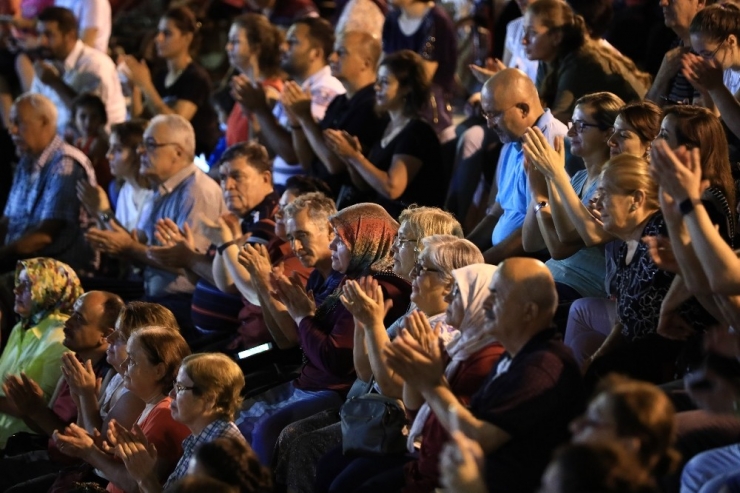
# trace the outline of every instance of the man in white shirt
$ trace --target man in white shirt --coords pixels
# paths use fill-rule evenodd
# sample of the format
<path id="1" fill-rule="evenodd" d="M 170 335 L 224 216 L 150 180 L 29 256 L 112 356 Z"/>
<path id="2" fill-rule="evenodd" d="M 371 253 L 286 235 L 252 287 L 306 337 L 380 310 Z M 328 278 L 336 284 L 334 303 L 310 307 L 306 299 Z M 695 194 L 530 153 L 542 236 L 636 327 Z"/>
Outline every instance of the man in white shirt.
<path id="1" fill-rule="evenodd" d="M 111 7 L 108 0 L 55 0 L 54 5 L 71 10 L 79 22 L 79 37 L 85 44 L 94 48 L 106 54 L 111 33 L 112 20 Z"/>
<path id="2" fill-rule="evenodd" d="M 48 7 L 38 17 L 37 29 L 43 60 L 34 62 L 35 77 L 29 92 L 42 94 L 51 99 L 57 108 L 59 117 L 57 123 L 59 131 L 63 135 L 66 126 L 74 120 L 71 110 L 73 100 L 80 94 L 86 92 L 99 96 L 105 104 L 109 125 L 124 121 L 126 116 L 126 105 L 116 67 L 112 60 L 105 54 L 84 44 L 77 36 L 78 25 L 74 14 L 69 9 L 58 7 Z"/>

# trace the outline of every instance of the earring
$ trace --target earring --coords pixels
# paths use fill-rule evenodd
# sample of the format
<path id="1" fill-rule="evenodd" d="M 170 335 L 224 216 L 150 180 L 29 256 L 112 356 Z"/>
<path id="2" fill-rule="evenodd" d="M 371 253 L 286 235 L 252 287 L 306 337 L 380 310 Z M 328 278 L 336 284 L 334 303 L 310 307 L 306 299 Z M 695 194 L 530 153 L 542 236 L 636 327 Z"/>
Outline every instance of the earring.
<path id="1" fill-rule="evenodd" d="M 630 212 L 634 212 L 636 209 L 636 205 L 634 204 L 632 204 L 629 209 Z"/>

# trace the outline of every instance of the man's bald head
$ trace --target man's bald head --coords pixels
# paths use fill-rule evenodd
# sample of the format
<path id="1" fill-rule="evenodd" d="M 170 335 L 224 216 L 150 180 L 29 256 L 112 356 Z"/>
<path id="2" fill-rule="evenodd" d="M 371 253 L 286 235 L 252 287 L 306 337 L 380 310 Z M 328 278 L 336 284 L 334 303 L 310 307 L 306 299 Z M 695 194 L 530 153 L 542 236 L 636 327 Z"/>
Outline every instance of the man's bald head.
<path id="1" fill-rule="evenodd" d="M 512 68 L 508 68 L 500 71 L 491 77 L 484 85 L 484 90 L 488 90 L 495 98 L 505 100 L 511 100 L 513 105 L 517 102 L 539 102 L 539 96 L 535 85 L 529 77 L 525 73 L 520 70 Z"/>
<path id="2" fill-rule="evenodd" d="M 361 31 L 347 31 L 342 36 L 345 46 L 352 50 L 357 50 L 358 55 L 367 60 L 373 68 L 374 71 L 380 60 L 382 53 L 382 46 L 380 40 L 367 32 Z"/>
<path id="3" fill-rule="evenodd" d="M 554 280 L 551 273 L 545 264 L 536 259 L 520 257 L 515 257 L 506 260 L 499 265 L 501 276 L 513 284 L 517 296 L 524 301 L 534 303 L 545 318 L 551 320 L 557 308 L 558 298 Z"/>
<path id="4" fill-rule="evenodd" d="M 544 111 L 541 104 L 537 90 L 533 82 L 521 70 L 509 68 L 502 70 L 489 79 L 484 85 L 481 94 L 481 106 L 490 128 L 496 131 L 503 143 L 518 141 L 523 136 L 526 129 L 534 125 Z"/>

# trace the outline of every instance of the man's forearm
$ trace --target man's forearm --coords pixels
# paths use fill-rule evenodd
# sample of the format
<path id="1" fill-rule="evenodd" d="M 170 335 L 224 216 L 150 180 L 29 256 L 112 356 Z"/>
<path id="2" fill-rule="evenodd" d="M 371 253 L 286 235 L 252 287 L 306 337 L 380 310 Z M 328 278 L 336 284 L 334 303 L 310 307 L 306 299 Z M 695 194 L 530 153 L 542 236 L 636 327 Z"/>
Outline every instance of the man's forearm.
<path id="1" fill-rule="evenodd" d="M 59 77 L 53 81 L 49 86 L 54 90 L 65 105 L 67 109 L 71 110 L 73 101 L 79 95 L 76 91 L 69 86 Z"/>
<path id="2" fill-rule="evenodd" d="M 514 231 L 505 239 L 499 243 L 493 246 L 484 252 L 484 258 L 486 263 L 490 264 L 497 265 L 508 258 L 526 255 L 522 243 L 522 229 L 521 227 Z"/>
<path id="3" fill-rule="evenodd" d="M 292 137 L 288 131 L 282 127 L 270 111 L 268 106 L 255 112 L 258 121 L 262 130 L 262 135 L 268 147 L 288 163 L 294 163 L 298 160 L 293 146 Z"/>
<path id="4" fill-rule="evenodd" d="M 212 258 L 205 254 L 197 253 L 193 253 L 189 262 L 189 270 L 191 271 L 204 280 L 213 285 L 215 284 L 213 273 L 213 258 Z"/>
<path id="5" fill-rule="evenodd" d="M 20 238 L 10 243 L 0 247 L 0 258 L 15 256 L 20 258 L 27 257 L 34 254 L 44 248 L 52 244 L 53 240 L 53 236 L 48 233 L 41 231 L 30 231 Z"/>
<path id="6" fill-rule="evenodd" d="M 51 436 L 55 430 L 61 430 L 69 424 L 59 418 L 59 416 L 46 406 L 31 412 L 28 417 L 28 421 L 32 422 L 35 426 L 47 436 Z"/>
<path id="7" fill-rule="evenodd" d="M 308 118 L 302 118 L 300 121 L 306 138 L 316 156 L 331 175 L 337 174 L 343 171 L 347 168 L 346 164 L 335 153 L 330 150 L 326 144 L 323 133 L 318 123 L 312 117 Z"/>

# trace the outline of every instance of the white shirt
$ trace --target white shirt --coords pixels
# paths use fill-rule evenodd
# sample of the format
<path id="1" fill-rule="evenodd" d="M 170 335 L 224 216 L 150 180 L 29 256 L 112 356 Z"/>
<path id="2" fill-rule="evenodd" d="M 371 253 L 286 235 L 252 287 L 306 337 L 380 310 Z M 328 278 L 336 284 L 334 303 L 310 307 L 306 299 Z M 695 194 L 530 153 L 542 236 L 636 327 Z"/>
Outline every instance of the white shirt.
<path id="1" fill-rule="evenodd" d="M 526 53 L 522 40 L 524 35 L 523 17 L 520 17 L 508 23 L 506 28 L 505 45 L 506 49 L 511 53 L 511 58 L 508 65 L 511 68 L 517 68 L 523 72 L 535 83 L 538 67 L 538 61 L 528 59 Z"/>
<path id="2" fill-rule="evenodd" d="M 95 49 L 85 45 L 81 40 L 77 40 L 75 47 L 70 54 L 64 61 L 63 66 L 57 62 L 53 62 L 59 71 L 64 82 L 79 94 L 86 92 L 92 93 L 99 96 L 105 103 L 109 126 L 124 121 L 126 117 L 126 105 L 116 67 L 111 58 Z M 64 129 L 68 123 L 72 123 L 71 109 L 66 106 L 62 99 L 54 89 L 44 84 L 36 77 L 31 85 L 30 92 L 41 94 L 49 98 L 57 108 L 58 114 L 57 126 L 60 134 L 64 134 Z"/>
<path id="3" fill-rule="evenodd" d="M 55 6 L 69 9 L 73 12 L 78 21 L 80 33 L 89 28 L 97 28 L 97 34 L 94 47 L 103 53 L 107 53 L 109 40 L 111 33 L 112 18 L 109 0 L 55 0 Z"/>
<path id="4" fill-rule="evenodd" d="M 331 68 L 327 65 L 306 79 L 301 87 L 304 91 L 309 88 L 311 95 L 311 109 L 312 115 L 316 121 L 321 121 L 325 115 L 326 109 L 335 96 L 346 93 L 345 88 L 338 79 L 331 75 Z M 304 173 L 299 163 L 289 164 L 277 154 L 273 163 L 273 182 L 277 185 L 284 185 L 288 178 Z M 290 130 L 288 115 L 279 101 L 273 109 L 273 115 L 284 128 Z"/>
<path id="5" fill-rule="evenodd" d="M 136 229 L 142 216 L 142 212 L 147 205 L 149 211 L 150 209 L 152 197 L 154 192 L 148 189 L 135 187 L 126 181 L 120 191 L 117 199 L 115 216 L 118 221 L 129 231 Z"/>

